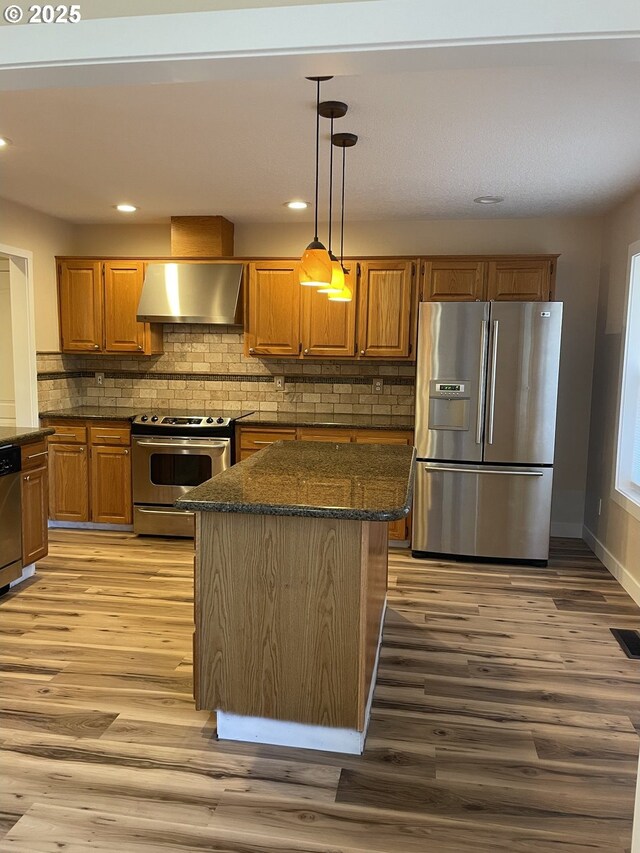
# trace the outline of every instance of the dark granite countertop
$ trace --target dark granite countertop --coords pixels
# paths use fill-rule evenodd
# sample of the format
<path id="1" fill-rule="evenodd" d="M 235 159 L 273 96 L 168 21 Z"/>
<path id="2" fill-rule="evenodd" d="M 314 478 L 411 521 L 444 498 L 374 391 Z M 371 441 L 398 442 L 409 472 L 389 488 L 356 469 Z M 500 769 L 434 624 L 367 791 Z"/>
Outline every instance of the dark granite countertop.
<path id="1" fill-rule="evenodd" d="M 331 427 L 354 428 L 388 430 L 405 430 L 414 431 L 414 420 L 412 416 L 355 414 L 279 413 L 255 412 L 241 419 L 240 425 L 268 426 L 315 427 Z"/>
<path id="2" fill-rule="evenodd" d="M 415 448 L 408 446 L 398 445 L 280 441 L 226 470 L 189 492 L 175 505 L 186 510 L 314 517 L 329 517 L 373 521 L 392 521 L 406 516 L 410 509 L 413 487 Z"/>
<path id="3" fill-rule="evenodd" d="M 0 447 L 12 445 L 24 445 L 41 439 L 53 433 L 55 430 L 50 428 L 10 426 L 8 427 L 0 427 Z"/>
<path id="4" fill-rule="evenodd" d="M 117 420 L 130 421 L 137 415 L 143 413 L 144 410 L 142 406 L 135 409 L 116 407 L 82 406 L 78 406 L 57 410 L 53 410 L 40 412 L 40 418 L 81 419 Z"/>

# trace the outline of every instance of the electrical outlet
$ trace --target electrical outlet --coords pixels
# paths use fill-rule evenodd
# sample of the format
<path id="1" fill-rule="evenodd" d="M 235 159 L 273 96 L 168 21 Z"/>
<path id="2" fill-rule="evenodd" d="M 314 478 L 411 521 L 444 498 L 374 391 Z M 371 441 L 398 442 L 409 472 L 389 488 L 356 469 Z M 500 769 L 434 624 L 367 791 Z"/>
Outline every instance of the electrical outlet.
<path id="1" fill-rule="evenodd" d="M 600 498 L 598 502 L 598 516 L 600 516 L 602 511 L 602 499 Z"/>
<path id="2" fill-rule="evenodd" d="M 96 372 L 95 374 L 95 378 L 98 386 L 103 386 L 105 376 L 103 372 Z"/>
<path id="3" fill-rule="evenodd" d="M 283 391 L 285 390 L 285 375 L 275 375 L 274 378 L 274 385 L 276 390 Z"/>
<path id="4" fill-rule="evenodd" d="M 380 378 L 375 378 L 373 382 L 372 390 L 374 394 L 383 394 L 383 380 Z"/>

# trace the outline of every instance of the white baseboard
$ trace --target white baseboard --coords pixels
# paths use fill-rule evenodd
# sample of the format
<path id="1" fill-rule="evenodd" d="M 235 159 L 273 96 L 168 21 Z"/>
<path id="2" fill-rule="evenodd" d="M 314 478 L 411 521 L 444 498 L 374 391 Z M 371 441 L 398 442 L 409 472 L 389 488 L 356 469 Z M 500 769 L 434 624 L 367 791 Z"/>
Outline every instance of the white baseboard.
<path id="1" fill-rule="evenodd" d="M 640 605 L 640 582 L 633 577 L 629 571 L 606 547 L 595 535 L 590 529 L 584 526 L 582 537 L 596 555 L 610 572 L 619 582 L 638 605 Z"/>
<path id="2" fill-rule="evenodd" d="M 10 587 L 12 588 L 18 585 L 34 575 L 36 570 L 36 565 L 33 563 L 23 567 L 21 576 L 10 583 Z"/>
<path id="3" fill-rule="evenodd" d="M 358 755 L 363 752 L 368 728 L 375 687 L 387 601 L 385 597 L 381 618 L 377 650 L 373 668 L 363 730 L 340 728 L 241 715 L 218 710 L 216 714 L 217 735 L 221 739 L 327 751 Z"/>
<path id="4" fill-rule="evenodd" d="M 555 522 L 551 521 L 550 533 L 552 537 L 573 538 L 581 539 L 583 535 L 583 527 L 582 523 L 560 522 Z"/>

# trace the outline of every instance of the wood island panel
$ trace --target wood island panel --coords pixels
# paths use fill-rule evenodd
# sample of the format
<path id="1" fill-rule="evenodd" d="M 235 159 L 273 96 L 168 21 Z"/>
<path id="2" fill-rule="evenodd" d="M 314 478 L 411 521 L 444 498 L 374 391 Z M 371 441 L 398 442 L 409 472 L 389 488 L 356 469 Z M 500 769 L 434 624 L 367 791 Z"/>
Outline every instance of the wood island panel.
<path id="1" fill-rule="evenodd" d="M 386 587 L 386 524 L 342 519 L 204 512 L 199 514 L 196 565 L 196 704 L 198 708 L 310 724 L 363 730 L 368 692 L 376 653 Z"/>

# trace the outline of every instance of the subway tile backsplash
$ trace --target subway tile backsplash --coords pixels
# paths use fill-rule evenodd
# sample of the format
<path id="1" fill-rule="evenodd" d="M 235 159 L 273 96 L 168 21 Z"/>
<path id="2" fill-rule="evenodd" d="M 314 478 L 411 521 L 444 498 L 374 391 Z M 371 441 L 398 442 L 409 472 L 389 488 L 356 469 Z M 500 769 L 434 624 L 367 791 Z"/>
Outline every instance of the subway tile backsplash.
<path id="1" fill-rule="evenodd" d="M 311 363 L 294 360 L 245 358 L 242 331 L 236 327 L 197 325 L 164 325 L 164 354 L 157 356 L 128 358 L 50 353 L 38 353 L 38 389 L 40 410 L 50 410 L 85 404 L 109 407 L 160 408 L 170 407 L 192 412 L 213 409 L 232 413 L 250 409 L 263 412 L 340 413 L 413 415 L 415 366 L 402 362 L 365 362 L 324 361 Z M 273 375 L 286 375 L 285 391 L 275 391 Z M 373 378 L 383 378 L 382 394 L 372 394 Z M 95 375 L 104 372 L 103 384 L 99 385 Z"/>

